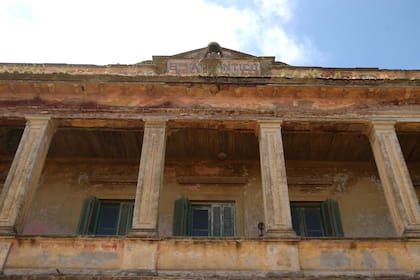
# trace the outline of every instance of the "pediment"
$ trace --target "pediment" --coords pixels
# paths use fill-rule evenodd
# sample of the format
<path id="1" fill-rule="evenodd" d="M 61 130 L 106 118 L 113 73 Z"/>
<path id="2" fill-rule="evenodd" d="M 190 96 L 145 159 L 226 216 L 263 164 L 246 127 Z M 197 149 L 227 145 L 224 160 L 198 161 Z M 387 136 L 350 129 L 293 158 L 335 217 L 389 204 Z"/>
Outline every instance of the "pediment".
<path id="1" fill-rule="evenodd" d="M 211 42 L 207 47 L 193 50 L 169 56 L 153 56 L 153 63 L 158 66 L 159 74 L 186 76 L 190 75 L 203 76 L 259 76 L 269 74 L 272 65 L 274 61 L 274 57 L 260 57 L 234 50 L 222 47 L 217 42 Z"/>
<path id="2" fill-rule="evenodd" d="M 204 47 L 206 48 L 202 48 L 189 51 L 170 56 L 170 58 L 183 59 L 201 59 L 207 56 L 208 54 L 208 47 Z M 226 48 L 221 47 L 222 58 L 231 59 L 250 59 L 257 58 L 256 56 L 238 51 Z"/>
<path id="3" fill-rule="evenodd" d="M 264 60 L 269 60 L 274 61 L 274 57 L 260 57 L 250 54 L 228 48 L 222 47 L 216 42 L 210 42 L 207 47 L 201 48 L 180 53 L 174 55 L 164 56 L 153 56 L 153 60 L 171 59 L 184 60 L 191 60 L 214 59 L 219 59 L 230 60 L 234 59 L 241 60 L 257 60 L 255 59 Z"/>

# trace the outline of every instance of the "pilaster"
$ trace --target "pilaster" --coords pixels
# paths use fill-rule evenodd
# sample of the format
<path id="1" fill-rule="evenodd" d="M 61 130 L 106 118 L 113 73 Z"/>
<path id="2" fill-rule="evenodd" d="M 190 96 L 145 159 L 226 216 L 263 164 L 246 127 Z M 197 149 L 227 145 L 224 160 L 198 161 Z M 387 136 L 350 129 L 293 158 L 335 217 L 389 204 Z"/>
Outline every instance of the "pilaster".
<path id="1" fill-rule="evenodd" d="M 157 226 L 158 224 L 158 217 L 159 195 L 163 180 L 164 163 L 166 146 L 166 120 L 158 119 L 146 119 L 145 125 L 142 149 L 137 185 L 136 196 L 133 218 L 132 229 L 129 235 L 144 236 L 157 236 L 158 232 Z"/>
<path id="2" fill-rule="evenodd" d="M 405 161 L 402 152 L 394 127 L 395 122 L 379 121 L 372 121 L 369 137 L 378 171 L 382 184 L 392 219 L 398 236 L 420 236 L 420 212 L 419 205 L 409 172 Z"/>
<path id="3" fill-rule="evenodd" d="M 38 186 L 38 183 L 41 175 L 52 137 L 55 131 L 55 126 L 49 116 L 29 116 L 20 142 L 0 196 L 0 233 L 5 234 L 14 234 L 16 231 L 16 225 L 20 217 L 23 216 Z"/>
<path id="4" fill-rule="evenodd" d="M 281 132 L 281 121 L 261 121 L 259 124 L 259 137 L 260 155 L 263 196 L 265 223 L 266 236 L 271 237 L 287 237 L 296 236 L 292 228 L 290 206 L 284 156 Z"/>

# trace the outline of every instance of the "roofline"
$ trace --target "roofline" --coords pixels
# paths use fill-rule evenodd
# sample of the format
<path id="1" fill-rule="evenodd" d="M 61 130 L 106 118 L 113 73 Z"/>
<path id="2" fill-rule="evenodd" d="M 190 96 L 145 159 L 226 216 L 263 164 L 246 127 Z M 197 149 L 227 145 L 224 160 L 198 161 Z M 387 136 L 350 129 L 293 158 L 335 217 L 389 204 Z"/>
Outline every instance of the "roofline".
<path id="1" fill-rule="evenodd" d="M 131 64 L 115 64 L 102 66 L 89 64 L 59 64 L 49 63 L 45 64 L 29 63 L 0 63 L 0 78 L 7 76 L 7 80 L 13 79 L 13 75 L 17 79 L 27 76 L 38 77 L 55 75 L 59 76 L 64 74 L 76 78 L 84 77 L 89 80 L 92 77 L 118 76 L 123 77 L 139 78 L 144 77 L 159 77 L 160 81 L 166 77 L 175 77 L 178 75 L 162 72 L 159 65 L 153 63 Z M 269 68 L 267 73 L 264 73 L 259 76 L 249 76 L 221 75 L 216 77 L 228 77 L 232 79 L 236 77 L 265 78 L 282 78 L 305 79 L 309 78 L 316 79 L 355 80 L 420 80 L 420 69 L 383 69 L 368 67 L 342 68 L 299 66 L 295 66 L 285 65 L 279 62 L 274 62 L 267 65 Z M 178 76 L 190 79 L 208 77 L 206 78 L 215 77 L 210 75 L 186 74 Z"/>
<path id="2" fill-rule="evenodd" d="M 0 62 L 0 72 L 3 72 L 2 68 L 13 66 L 20 67 L 30 67 L 28 66 L 37 67 L 47 67 L 51 66 L 58 67 L 67 67 L 71 68 L 76 67 L 92 67 L 99 68 L 122 67 L 132 67 L 151 66 L 155 65 L 152 60 L 147 60 L 142 62 L 131 64 L 108 64 L 104 65 L 92 64 L 53 63 L 26 63 L 16 62 L 18 63 L 10 62 Z M 281 66 L 282 68 L 305 69 L 314 69 L 337 70 L 351 70 L 355 71 L 360 70 L 390 71 L 420 71 L 420 68 L 416 69 L 392 68 L 383 68 L 367 66 L 365 67 L 341 67 L 319 66 L 299 66 L 286 64 L 282 62 L 278 61 L 274 61 L 272 66 Z M 258 56 L 257 58 L 268 59 L 273 58 L 270 56 Z M 171 56 L 153 56 L 156 57 L 166 57 L 170 58 Z"/>

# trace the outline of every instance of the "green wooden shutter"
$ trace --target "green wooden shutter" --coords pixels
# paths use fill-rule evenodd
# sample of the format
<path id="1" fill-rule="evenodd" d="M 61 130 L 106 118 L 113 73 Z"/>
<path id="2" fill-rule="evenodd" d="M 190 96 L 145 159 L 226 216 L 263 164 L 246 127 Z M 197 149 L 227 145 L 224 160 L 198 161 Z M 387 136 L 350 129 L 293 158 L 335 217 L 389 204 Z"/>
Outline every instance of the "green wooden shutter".
<path id="1" fill-rule="evenodd" d="M 212 232 L 211 236 L 222 236 L 222 228 L 221 209 L 222 207 L 218 205 L 216 206 L 212 206 L 212 218 L 211 222 Z"/>
<path id="2" fill-rule="evenodd" d="M 230 206 L 225 205 L 224 207 L 223 205 L 223 236 L 234 236 L 234 210 L 233 206 L 228 205 Z"/>
<path id="3" fill-rule="evenodd" d="M 93 202 L 92 210 L 91 212 L 90 221 L 87 234 L 94 235 L 92 234 L 96 234 L 98 224 L 100 207 L 101 207 L 101 203 L 100 200 L 95 198 L 95 199 Z"/>
<path id="4" fill-rule="evenodd" d="M 342 226 L 338 204 L 335 200 L 329 199 L 328 199 L 322 203 L 321 207 L 321 211 L 323 223 L 323 227 L 325 236 L 330 236 L 343 237 L 344 235 L 343 231 Z"/>
<path id="5" fill-rule="evenodd" d="M 120 235 L 126 235 L 130 228 L 131 228 L 134 203 L 132 202 L 121 202 L 120 206 L 120 210 L 118 228 L 117 234 Z"/>
<path id="6" fill-rule="evenodd" d="M 94 234 L 95 230 L 97 217 L 99 208 L 99 201 L 93 196 L 89 196 L 84 199 L 77 229 L 77 234 Z"/>
<path id="7" fill-rule="evenodd" d="M 174 219 L 173 232 L 174 236 L 190 236 L 191 234 L 191 229 L 192 211 L 191 202 L 186 198 L 181 198 L 175 201 L 174 215 Z"/>

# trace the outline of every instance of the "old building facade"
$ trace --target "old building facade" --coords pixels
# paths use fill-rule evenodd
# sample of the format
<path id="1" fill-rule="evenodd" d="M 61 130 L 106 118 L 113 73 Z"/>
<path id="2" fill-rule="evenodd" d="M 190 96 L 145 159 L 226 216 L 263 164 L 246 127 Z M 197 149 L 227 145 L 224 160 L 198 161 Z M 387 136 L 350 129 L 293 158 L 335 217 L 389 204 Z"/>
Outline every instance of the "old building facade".
<path id="1" fill-rule="evenodd" d="M 0 64 L 0 242 L 0 268 L 4 277 L 111 278 L 125 277 L 190 278 L 208 277 L 305 279 L 342 278 L 420 278 L 420 70 L 382 70 L 374 68 L 340 68 L 296 67 L 275 61 L 273 57 L 258 57 L 221 47 L 212 42 L 208 47 L 171 56 L 155 56 L 152 60 L 133 65 L 116 65 Z"/>

